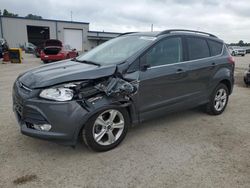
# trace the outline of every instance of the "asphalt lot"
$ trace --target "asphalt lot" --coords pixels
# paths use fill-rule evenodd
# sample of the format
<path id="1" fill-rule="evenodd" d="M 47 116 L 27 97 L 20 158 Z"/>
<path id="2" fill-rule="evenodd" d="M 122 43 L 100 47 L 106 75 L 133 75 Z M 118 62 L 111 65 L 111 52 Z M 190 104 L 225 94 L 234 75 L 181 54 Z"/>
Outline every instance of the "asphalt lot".
<path id="1" fill-rule="evenodd" d="M 172 114 L 140 125 L 130 129 L 127 136 L 121 145 L 115 149 L 104 153 L 98 153 L 88 150 L 84 145 L 80 144 L 75 148 L 67 147 L 53 143 L 32 138 L 21 135 L 12 110 L 11 89 L 14 81 L 18 74 L 33 67 L 41 65 L 40 61 L 31 55 L 25 55 L 23 64 L 0 64 L 0 187 L 108 187 L 204 187 L 250 187 L 250 88 L 244 87 L 242 76 L 250 62 L 250 55 L 243 57 L 236 57 L 236 84 L 225 112 L 219 116 L 210 116 L 196 109 Z"/>

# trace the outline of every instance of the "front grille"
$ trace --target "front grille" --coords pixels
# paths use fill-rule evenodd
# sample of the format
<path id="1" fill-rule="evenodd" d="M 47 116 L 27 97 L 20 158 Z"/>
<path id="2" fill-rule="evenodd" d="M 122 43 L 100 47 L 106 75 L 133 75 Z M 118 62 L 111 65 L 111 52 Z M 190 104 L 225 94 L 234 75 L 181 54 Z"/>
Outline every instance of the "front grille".
<path id="1" fill-rule="evenodd" d="M 23 117 L 26 122 L 34 123 L 38 124 L 42 124 L 47 123 L 47 121 L 41 113 L 34 109 L 29 107 L 25 107 L 23 111 Z"/>
<path id="2" fill-rule="evenodd" d="M 28 89 L 18 82 L 17 81 L 14 85 L 13 90 L 13 108 L 16 113 L 18 116 L 19 120 L 20 120 L 27 123 L 27 122 L 37 124 L 49 123 L 48 122 L 45 118 L 40 112 L 35 109 L 28 106 L 27 105 L 25 102 L 32 94 L 31 91 L 33 91 Z"/>
<path id="3" fill-rule="evenodd" d="M 13 103 L 14 109 L 18 114 L 21 118 L 23 115 L 23 99 L 19 96 L 17 92 L 15 91 L 13 95 Z"/>
<path id="4" fill-rule="evenodd" d="M 16 104 L 15 102 L 14 107 L 17 113 L 21 116 L 23 115 L 23 106 L 17 103 Z"/>

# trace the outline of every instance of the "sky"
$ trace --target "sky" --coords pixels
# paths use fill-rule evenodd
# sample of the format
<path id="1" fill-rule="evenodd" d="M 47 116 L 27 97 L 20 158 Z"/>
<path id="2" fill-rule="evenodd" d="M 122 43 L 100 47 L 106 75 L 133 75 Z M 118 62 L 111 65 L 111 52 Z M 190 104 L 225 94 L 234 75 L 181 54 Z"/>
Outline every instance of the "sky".
<path id="1" fill-rule="evenodd" d="M 241 41 L 250 42 L 250 4 L 249 0 L 176 0 L 89 0 L 62 0 L 58 1 L 54 0 L 0 0 L 0 10 L 6 9 L 11 12 L 24 16 L 30 13 L 38 15 L 48 19 L 71 20 L 71 10 L 73 21 L 90 22 L 90 30 L 107 31 L 112 32 L 151 31 L 151 23 L 155 32 L 167 29 L 189 29 L 209 32 L 214 34 L 228 43 Z"/>

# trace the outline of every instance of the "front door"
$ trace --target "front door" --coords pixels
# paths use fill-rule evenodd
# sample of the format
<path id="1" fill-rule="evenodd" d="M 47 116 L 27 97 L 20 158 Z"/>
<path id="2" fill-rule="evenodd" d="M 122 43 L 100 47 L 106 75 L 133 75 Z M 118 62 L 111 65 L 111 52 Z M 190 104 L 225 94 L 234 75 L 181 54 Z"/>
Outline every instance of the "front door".
<path id="1" fill-rule="evenodd" d="M 160 115 L 169 111 L 174 110 L 185 103 L 189 97 L 191 90 L 185 86 L 188 79 L 187 65 L 183 61 L 182 37 L 171 37 L 162 40 L 157 43 L 152 47 L 141 57 L 140 62 L 141 69 L 139 79 L 140 80 L 138 96 L 138 104 L 137 108 L 139 111 L 141 121 L 148 119 L 156 115 Z"/>

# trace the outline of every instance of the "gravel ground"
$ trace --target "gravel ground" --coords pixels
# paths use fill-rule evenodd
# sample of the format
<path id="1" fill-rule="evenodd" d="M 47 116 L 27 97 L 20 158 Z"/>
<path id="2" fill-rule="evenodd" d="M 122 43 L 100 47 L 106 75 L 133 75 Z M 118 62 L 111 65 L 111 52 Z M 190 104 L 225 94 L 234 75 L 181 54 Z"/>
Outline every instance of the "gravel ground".
<path id="1" fill-rule="evenodd" d="M 41 64 L 39 60 L 30 55 L 25 55 L 24 64 L 0 64 L 0 187 L 118 187 L 204 187 L 246 187 L 250 187 L 250 104 L 250 88 L 246 88 L 242 82 L 242 76 L 250 61 L 250 55 L 243 57 L 236 57 L 236 84 L 225 112 L 219 116 L 210 116 L 198 110 L 191 110 L 168 115 L 162 118 L 142 124 L 130 129 L 127 136 L 121 145 L 115 149 L 104 153 L 96 153 L 89 150 L 80 143 L 75 149 L 21 135 L 12 111 L 11 90 L 13 82 L 19 73 Z"/>

